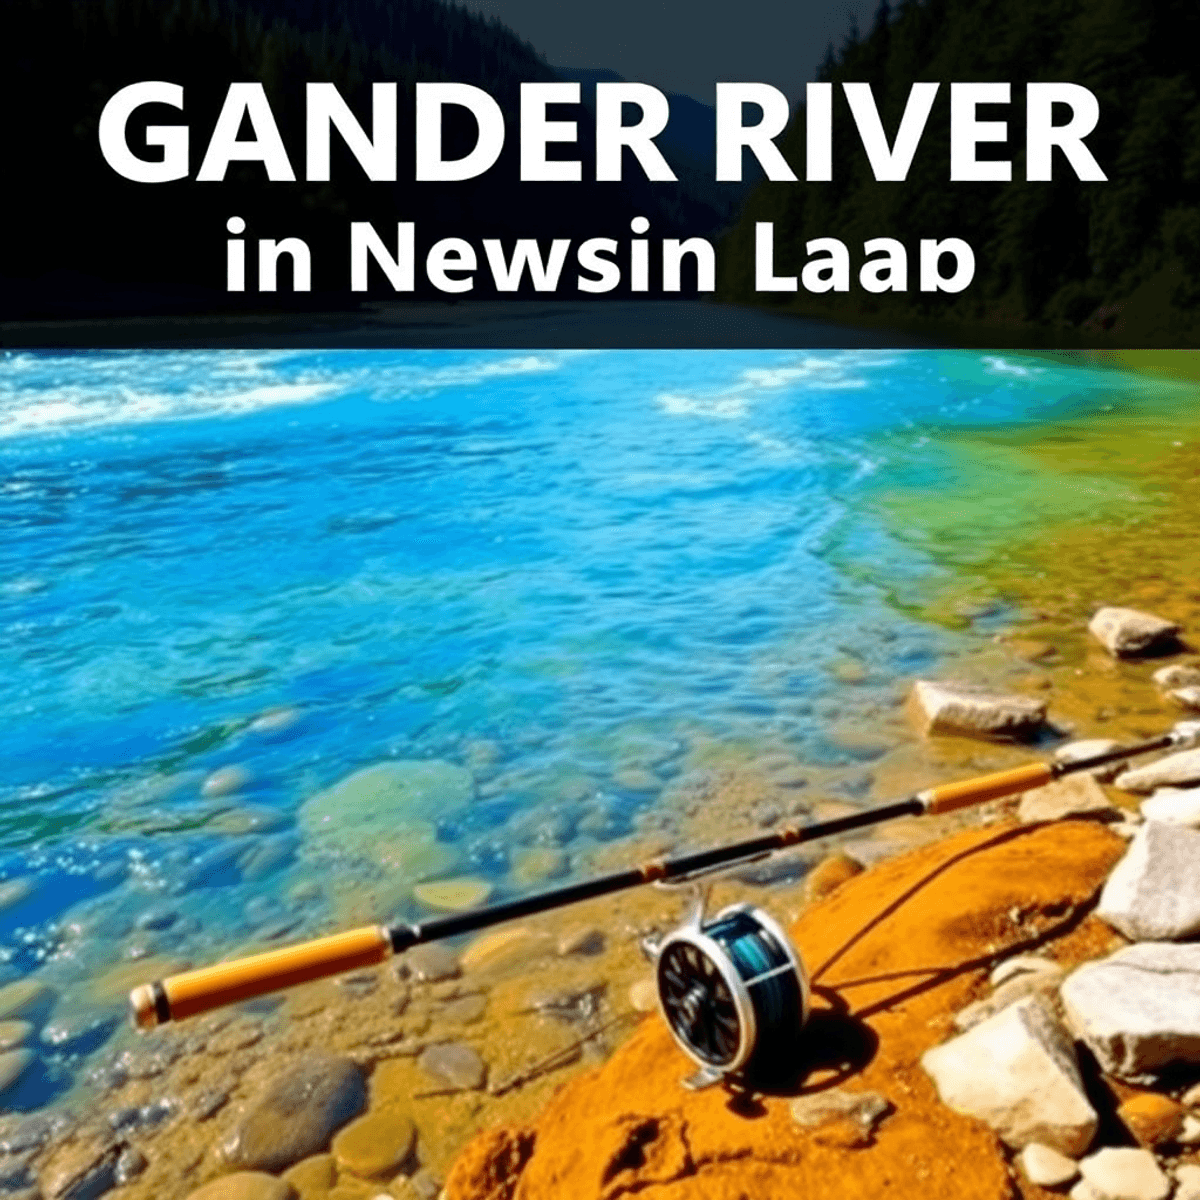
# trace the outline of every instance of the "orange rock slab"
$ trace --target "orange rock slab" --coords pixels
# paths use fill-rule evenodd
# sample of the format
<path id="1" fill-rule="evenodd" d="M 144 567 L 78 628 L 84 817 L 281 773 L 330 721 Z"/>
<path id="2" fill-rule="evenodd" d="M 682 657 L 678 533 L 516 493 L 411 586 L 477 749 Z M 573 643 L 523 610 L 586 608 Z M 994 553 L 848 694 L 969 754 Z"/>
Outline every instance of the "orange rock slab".
<path id="1" fill-rule="evenodd" d="M 797 1080 L 773 1094 L 736 1097 L 721 1086 L 690 1094 L 679 1082 L 694 1069 L 657 1017 L 648 1017 L 607 1064 L 563 1087 L 529 1128 L 490 1130 L 467 1147 L 446 1180 L 447 1200 L 616 1200 L 758 1200 L 772 1197 L 916 1200 L 945 1196 L 963 1200 L 1003 1200 L 1018 1189 L 998 1141 L 984 1125 L 945 1108 L 918 1062 L 923 1051 L 950 1036 L 952 1015 L 982 991 L 989 969 L 1007 955 L 1042 946 L 1068 964 L 1097 942 L 1096 921 L 1086 914 L 1097 890 L 1126 847 L 1120 839 L 1094 822 L 1067 821 L 1047 826 L 994 826 L 966 831 L 873 867 L 803 913 L 791 932 L 814 980 L 811 1060 Z M 792 1097 L 828 1087 L 881 1093 L 894 1109 L 869 1136 L 858 1136 L 842 1122 L 813 1128 L 799 1126 L 789 1114 Z"/>

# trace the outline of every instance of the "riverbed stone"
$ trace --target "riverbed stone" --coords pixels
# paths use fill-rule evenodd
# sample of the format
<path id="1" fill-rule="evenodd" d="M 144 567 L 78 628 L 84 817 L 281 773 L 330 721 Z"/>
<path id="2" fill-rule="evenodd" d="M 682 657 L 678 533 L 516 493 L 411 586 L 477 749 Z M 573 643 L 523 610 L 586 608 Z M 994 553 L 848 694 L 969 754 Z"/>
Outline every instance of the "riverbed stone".
<path id="1" fill-rule="evenodd" d="M 486 1065 L 476 1050 L 464 1043 L 452 1042 L 428 1046 L 417 1060 L 419 1068 L 439 1085 L 453 1089 L 474 1090 L 484 1086 L 487 1070 Z"/>
<path id="2" fill-rule="evenodd" d="M 1082 773 L 1068 776 L 1023 793 L 1018 808 L 1018 819 L 1023 823 L 1054 821 L 1074 817 L 1084 817 L 1094 819 L 1115 819 L 1120 811 L 1112 804 L 1095 778 L 1088 774 Z"/>
<path id="3" fill-rule="evenodd" d="M 1133 941 L 1169 941 L 1191 937 L 1200 932 L 1200 830 L 1148 820 L 1137 831 L 1126 854 L 1114 869 L 1101 892 L 1096 914 Z"/>
<path id="4" fill-rule="evenodd" d="M 1154 615 L 1130 608 L 1112 606 L 1100 608 L 1092 617 L 1088 627 L 1093 636 L 1115 657 L 1121 658 L 1137 656 L 1169 649 L 1177 644 L 1180 627 L 1177 623 Z"/>
<path id="5" fill-rule="evenodd" d="M 1106 1147 L 1081 1160 L 1079 1165 L 1082 1178 L 1106 1200 L 1165 1200 L 1171 1190 L 1171 1182 L 1149 1150 L 1121 1147 Z"/>
<path id="6" fill-rule="evenodd" d="M 1047 701 L 1017 695 L 997 694 L 983 687 L 967 683 L 918 680 L 912 688 L 912 699 L 924 733 L 928 735 L 953 735 L 986 739 L 1026 739 L 1042 728 L 1046 719 Z"/>
<path id="7" fill-rule="evenodd" d="M 525 887 L 563 876 L 568 871 L 569 861 L 565 852 L 559 848 L 548 846 L 535 846 L 518 851 L 514 856 L 511 869 L 512 879 L 518 886 Z"/>
<path id="8" fill-rule="evenodd" d="M 1175 663 L 1163 667 L 1155 671 L 1152 677 L 1156 685 L 1165 692 L 1178 688 L 1200 686 L 1200 666 L 1189 663 Z"/>
<path id="9" fill-rule="evenodd" d="M 1050 976 L 1060 981 L 1063 973 L 1062 968 L 1053 960 L 1034 954 L 1020 954 L 1003 960 L 992 971 L 989 976 L 989 982 L 993 988 L 999 988 L 1017 976 L 1025 974 Z"/>
<path id="10" fill-rule="evenodd" d="M 1190 788 L 1160 788 L 1147 800 L 1140 805 L 1141 814 L 1145 820 L 1186 826 L 1200 829 L 1200 786 Z"/>
<path id="11" fill-rule="evenodd" d="M 1045 1145 L 1035 1142 L 1026 1146 L 1019 1155 L 1019 1161 L 1026 1178 L 1037 1186 L 1047 1188 L 1058 1188 L 1074 1180 L 1079 1174 L 1078 1164 L 1072 1159 Z"/>
<path id="12" fill-rule="evenodd" d="M 24 1045 L 29 1039 L 34 1031 L 34 1027 L 30 1022 L 16 1018 L 0 1021 L 0 1051 L 8 1051 Z"/>
<path id="13" fill-rule="evenodd" d="M 35 880 L 28 877 L 22 877 L 0 883 L 0 914 L 15 907 L 31 896 L 35 890 Z"/>
<path id="14" fill-rule="evenodd" d="M 461 877 L 418 884 L 413 887 L 413 895 L 416 900 L 427 907 L 441 911 L 456 912 L 477 907 L 487 902 L 494 889 L 491 883 L 479 877 Z"/>
<path id="15" fill-rule="evenodd" d="M 580 926 L 564 931 L 557 942 L 557 953 L 564 957 L 575 955 L 591 956 L 602 953 L 606 944 L 605 932 L 597 926 Z"/>
<path id="16" fill-rule="evenodd" d="M 89 1138 L 68 1145 L 52 1157 L 41 1178 L 42 1190 L 48 1200 L 95 1200 L 113 1188 L 116 1183 L 116 1169 L 122 1148 L 117 1143 Z"/>
<path id="17" fill-rule="evenodd" d="M 418 982 L 436 982 L 458 978 L 461 973 L 458 955 L 449 947 L 438 943 L 429 943 L 424 945 L 416 946 L 405 953 L 398 969 L 409 975 Z"/>
<path id="18" fill-rule="evenodd" d="M 5 1092 L 16 1084 L 31 1066 L 37 1061 L 37 1057 L 31 1050 L 24 1048 L 18 1048 L 0 1053 L 0 1095 Z"/>
<path id="19" fill-rule="evenodd" d="M 254 1102 L 236 1126 L 222 1148 L 225 1160 L 232 1166 L 252 1170 L 281 1171 L 308 1156 L 325 1149 L 335 1131 L 362 1112 L 367 1102 L 366 1084 L 361 1069 L 348 1058 L 320 1055 L 308 1059 L 279 1074 Z"/>
<path id="20" fill-rule="evenodd" d="M 231 765 L 214 770 L 205 778 L 201 788 L 201 795 L 211 798 L 232 795 L 248 787 L 253 782 L 253 776 L 249 769 L 240 765 Z"/>
<path id="21" fill-rule="evenodd" d="M 331 1151 L 340 1169 L 366 1179 L 386 1179 L 395 1174 L 411 1156 L 416 1140 L 416 1127 L 409 1116 L 391 1109 L 372 1111 L 355 1120 L 341 1130 L 333 1140 Z"/>
<path id="22" fill-rule="evenodd" d="M 1032 1142 L 1039 1142 L 1068 1155 L 1079 1155 L 1090 1145 L 1099 1120 L 1085 1093 L 1071 1040 L 1045 999 L 1035 996 L 1018 1001 L 960 1036 L 926 1052 L 920 1061 L 934 1080 L 943 1101 L 955 1111 L 984 1121 L 1010 1146 L 1019 1149 Z"/>
<path id="23" fill-rule="evenodd" d="M 457 857 L 437 840 L 433 822 L 438 816 L 467 804 L 474 797 L 474 779 L 466 769 L 440 760 L 397 760 L 363 768 L 304 802 L 297 817 L 304 834 L 319 843 L 327 843 L 402 872 L 412 879 L 414 867 L 422 872 L 418 879 L 447 873 L 445 868 L 436 870 L 438 858 L 453 864 Z"/>
<path id="24" fill-rule="evenodd" d="M 835 850 L 820 860 L 805 877 L 803 892 L 804 901 L 808 904 L 813 904 L 832 894 L 838 887 L 864 870 L 861 863 L 842 850 Z"/>
<path id="25" fill-rule="evenodd" d="M 464 971 L 492 970 L 500 971 L 524 964 L 553 950 L 553 942 L 550 935 L 526 926 L 508 926 L 482 934 L 463 951 L 459 961 Z"/>
<path id="26" fill-rule="evenodd" d="M 25 978 L 0 987 L 0 1020 L 23 1018 L 32 1014 L 44 1012 L 51 1006 L 56 998 L 54 990 L 39 980 Z"/>
<path id="27" fill-rule="evenodd" d="M 297 1200 L 297 1192 L 289 1182 L 263 1172 L 236 1172 L 211 1181 L 187 1196 L 185 1200 Z"/>
<path id="28" fill-rule="evenodd" d="M 1200 747 L 1170 754 L 1153 762 L 1123 772 L 1115 779 L 1115 786 L 1123 790 L 1138 793 L 1151 793 L 1161 787 L 1185 787 L 1200 784 Z"/>
<path id="29" fill-rule="evenodd" d="M 1124 948 L 1105 959 L 1087 963 L 1068 976 L 1061 988 L 1063 1007 L 1073 1032 L 1088 1045 L 1103 1069 L 1118 1077 L 1141 1078 L 1180 1064 L 1200 1064 L 1200 944 L 1144 943 Z"/>

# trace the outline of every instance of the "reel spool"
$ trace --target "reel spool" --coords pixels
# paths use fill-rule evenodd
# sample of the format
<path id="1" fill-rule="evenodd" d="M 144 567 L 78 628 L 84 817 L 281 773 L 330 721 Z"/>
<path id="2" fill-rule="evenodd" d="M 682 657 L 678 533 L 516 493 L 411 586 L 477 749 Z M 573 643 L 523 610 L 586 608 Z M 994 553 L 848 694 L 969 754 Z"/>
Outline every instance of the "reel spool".
<path id="1" fill-rule="evenodd" d="M 782 927 L 764 910 L 745 903 L 729 906 L 705 922 L 701 902 L 686 923 L 646 948 L 655 961 L 659 1008 L 677 1044 L 701 1069 L 683 1083 L 694 1090 L 724 1080 L 767 1081 L 795 1062 L 809 1008 L 808 981 L 804 966 Z"/>

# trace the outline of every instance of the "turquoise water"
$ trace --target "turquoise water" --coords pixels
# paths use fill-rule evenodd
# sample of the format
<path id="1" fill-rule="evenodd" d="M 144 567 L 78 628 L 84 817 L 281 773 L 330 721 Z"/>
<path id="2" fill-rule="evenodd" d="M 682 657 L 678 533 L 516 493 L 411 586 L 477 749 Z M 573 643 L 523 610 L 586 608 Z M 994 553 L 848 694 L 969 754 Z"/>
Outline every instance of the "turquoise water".
<path id="1" fill-rule="evenodd" d="M 0 1104 L 34 1108 L 71 1087 L 115 1029 L 115 1009 L 85 984 L 115 964 L 169 954 L 201 963 L 248 939 L 303 937 L 337 920 L 336 894 L 383 877 L 352 840 L 312 849 L 296 812 L 305 799 L 359 768 L 383 761 L 437 760 L 465 770 L 469 795 L 450 789 L 397 823 L 427 822 L 440 849 L 433 875 L 480 874 L 511 895 L 513 858 L 522 844 L 553 843 L 573 859 L 603 841 L 628 835 L 688 768 L 696 740 L 740 741 L 833 767 L 855 759 L 829 737 L 830 721 L 867 694 L 887 697 L 1005 619 L 998 610 L 958 633 L 930 626 L 893 603 L 896 587 L 944 572 L 916 535 L 890 529 L 876 502 L 884 493 L 971 489 L 971 465 L 940 434 L 1076 421 L 1120 405 L 1176 403 L 1172 384 L 1137 384 L 1115 371 L 969 352 L 300 352 L 8 354 L 0 362 L 0 617 L 6 664 L 0 679 L 0 880 L 0 983 L 33 974 L 55 990 L 30 1009 L 39 1059 Z M 866 686 L 841 682 L 833 666 L 850 654 L 863 665 Z M 239 768 L 239 787 L 203 787 L 215 770 Z M 981 486 L 1004 488 L 994 469 Z"/>

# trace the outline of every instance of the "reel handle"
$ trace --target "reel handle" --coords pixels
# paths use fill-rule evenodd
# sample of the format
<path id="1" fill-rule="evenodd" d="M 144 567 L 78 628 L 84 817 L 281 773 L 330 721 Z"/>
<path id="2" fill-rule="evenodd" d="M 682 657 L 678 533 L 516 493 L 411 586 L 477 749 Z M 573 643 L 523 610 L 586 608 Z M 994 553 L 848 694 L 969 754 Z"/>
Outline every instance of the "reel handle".
<path id="1" fill-rule="evenodd" d="M 147 1029 L 296 985 L 386 961 L 393 951 L 393 942 L 385 926 L 368 926 L 288 947 L 177 974 L 133 989 L 129 997 L 132 1021 L 140 1028 Z"/>

